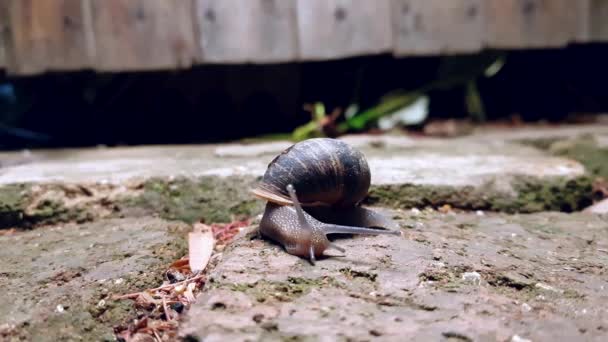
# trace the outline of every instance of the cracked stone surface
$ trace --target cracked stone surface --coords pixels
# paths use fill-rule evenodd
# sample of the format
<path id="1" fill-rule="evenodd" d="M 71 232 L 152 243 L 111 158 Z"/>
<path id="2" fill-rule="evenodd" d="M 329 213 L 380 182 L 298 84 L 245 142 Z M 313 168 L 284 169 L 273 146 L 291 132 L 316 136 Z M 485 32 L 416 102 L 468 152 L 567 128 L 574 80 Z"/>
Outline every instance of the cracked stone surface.
<path id="1" fill-rule="evenodd" d="M 418 214 L 407 212 L 392 212 L 398 219 L 404 233 L 402 237 L 387 236 L 340 238 L 336 242 L 348 250 L 344 256 L 324 258 L 313 267 L 304 260 L 287 254 L 274 244 L 258 239 L 253 232 L 225 251 L 220 263 L 211 272 L 207 290 L 191 309 L 181 328 L 181 336 L 203 341 L 277 341 L 294 340 L 317 341 L 437 341 L 441 340 L 484 341 L 516 341 L 520 338 L 535 341 L 567 340 L 602 341 L 608 338 L 608 280 L 606 276 L 608 257 L 608 222 L 599 217 L 582 214 L 546 213 L 510 216 L 506 215 L 473 213 L 446 214 L 424 211 Z"/>
<path id="2" fill-rule="evenodd" d="M 335 242 L 347 249 L 346 255 L 321 259 L 316 266 L 282 251 L 279 247 L 248 234 L 227 249 L 210 270 L 208 287 L 182 323 L 180 335 L 206 341 L 401 341 L 405 340 L 492 341 L 608 341 L 608 223 L 603 201 L 583 213 L 542 212 L 546 210 L 581 209 L 569 195 L 582 189 L 573 181 L 557 187 L 550 182 L 555 178 L 577 179 L 588 172 L 579 162 L 549 155 L 546 140 L 560 149 L 581 135 L 592 134 L 601 149 L 608 146 L 608 125 L 558 128 L 484 132 L 450 140 L 391 136 L 348 136 L 343 139 L 364 151 L 372 169 L 373 185 L 381 188 L 372 197 L 388 196 L 389 201 L 369 202 L 399 221 L 404 236 L 341 237 Z M 113 340 L 112 326 L 137 316 L 131 303 L 108 301 L 108 295 L 127 293 L 159 286 L 166 266 L 186 253 L 183 233 L 188 223 L 204 217 L 210 222 L 224 222 L 242 214 L 257 216 L 264 204 L 247 194 L 245 188 L 264 172 L 267 163 L 290 143 L 272 143 L 85 149 L 0 154 L 0 227 L 18 227 L 15 231 L 0 229 L 0 340 Z M 467 211 L 404 210 L 409 206 L 441 208 L 442 204 L 481 203 L 497 188 L 514 195 L 498 199 L 540 204 L 545 195 L 555 196 L 550 206 L 534 205 L 535 214 L 515 214 Z M 526 176 L 532 187 L 524 198 L 518 198 L 513 176 Z M 19 226 L 26 218 L 32 225 Z M 601 164 L 592 154 L 586 158 Z M 441 186 L 453 187 L 443 194 Z"/>

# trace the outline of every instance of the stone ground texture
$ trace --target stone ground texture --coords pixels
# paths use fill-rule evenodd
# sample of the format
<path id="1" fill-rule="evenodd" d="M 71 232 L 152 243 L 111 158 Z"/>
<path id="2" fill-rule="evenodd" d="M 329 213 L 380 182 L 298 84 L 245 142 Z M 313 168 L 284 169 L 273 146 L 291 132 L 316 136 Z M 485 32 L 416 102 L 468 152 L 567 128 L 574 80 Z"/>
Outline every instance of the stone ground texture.
<path id="1" fill-rule="evenodd" d="M 581 214 L 479 215 L 470 213 L 454 214 L 393 212 L 403 230 L 403 237 L 382 236 L 336 240 L 338 244 L 347 249 L 345 256 L 325 258 L 313 266 L 304 260 L 284 253 L 280 248 L 258 239 L 252 234 L 233 245 L 210 275 L 207 291 L 190 311 L 181 333 L 202 341 L 247 341 L 321 340 L 334 341 L 404 341 L 408 340 L 435 341 L 451 337 L 457 340 L 488 341 L 508 341 L 517 336 L 535 341 L 575 340 L 602 341 L 608 336 L 608 283 L 606 276 L 608 257 L 607 221 Z"/>
<path id="2" fill-rule="evenodd" d="M 598 341 L 608 339 L 608 281 L 606 275 L 608 256 L 608 219 L 602 208 L 581 212 L 595 199 L 591 182 L 597 176 L 608 177 L 608 126 L 591 125 L 560 128 L 483 131 L 469 136 L 447 140 L 390 136 L 353 136 L 343 138 L 364 151 L 371 165 L 374 185 L 366 203 L 394 217 L 401 226 L 403 236 L 341 237 L 335 241 L 347 249 L 346 255 L 321 259 L 315 267 L 251 233 L 245 234 L 219 256 L 208 271 L 210 279 L 197 303 L 185 314 L 179 333 L 186 340 L 368 341 L 437 340 L 470 341 Z M 138 317 L 130 301 L 113 301 L 110 296 L 159 286 L 167 265 L 186 254 L 185 236 L 190 223 L 202 219 L 208 222 L 228 221 L 241 216 L 256 217 L 264 206 L 246 191 L 264 171 L 266 164 L 290 143 L 272 143 L 47 151 L 0 154 L 0 265 L 0 340 L 70 341 L 75 340 L 114 340 L 112 328 Z"/>

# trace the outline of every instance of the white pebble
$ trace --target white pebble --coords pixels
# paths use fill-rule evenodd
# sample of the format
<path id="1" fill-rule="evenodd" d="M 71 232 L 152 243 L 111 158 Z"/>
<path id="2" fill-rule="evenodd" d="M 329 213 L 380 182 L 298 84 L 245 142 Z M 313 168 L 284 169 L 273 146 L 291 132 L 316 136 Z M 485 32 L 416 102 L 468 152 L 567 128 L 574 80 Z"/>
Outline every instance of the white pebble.
<path id="1" fill-rule="evenodd" d="M 524 303 L 521 305 L 522 311 L 527 312 L 531 311 L 532 309 L 532 308 L 529 304 L 525 303 Z"/>
<path id="2" fill-rule="evenodd" d="M 56 306 L 56 312 L 61 313 L 63 313 L 65 310 L 63 306 L 63 305 L 60 304 Z"/>
<path id="3" fill-rule="evenodd" d="M 124 281 L 124 279 L 123 278 L 119 278 L 115 280 L 114 283 L 114 284 L 118 285 L 123 283 Z"/>
<path id="4" fill-rule="evenodd" d="M 537 283 L 536 285 L 535 283 L 535 287 L 546 291 L 558 293 L 563 293 L 563 291 L 555 288 L 549 285 L 541 283 Z"/>
<path id="5" fill-rule="evenodd" d="M 420 214 L 420 210 L 417 208 L 413 208 L 412 207 L 411 212 L 413 215 L 417 215 Z"/>
<path id="6" fill-rule="evenodd" d="M 101 308 L 105 307 L 106 303 L 107 302 L 103 299 L 99 301 L 97 305 L 97 307 Z"/>
<path id="7" fill-rule="evenodd" d="M 529 339 L 528 339 L 521 337 L 518 335 L 513 335 L 510 341 L 513 342 L 533 342 Z"/>
<path id="8" fill-rule="evenodd" d="M 477 210 L 476 213 L 477 216 L 483 216 L 486 214 L 481 210 Z"/>
<path id="9" fill-rule="evenodd" d="M 461 279 L 467 282 L 472 283 L 476 285 L 479 285 L 481 282 L 481 275 L 477 272 L 464 272 Z"/>

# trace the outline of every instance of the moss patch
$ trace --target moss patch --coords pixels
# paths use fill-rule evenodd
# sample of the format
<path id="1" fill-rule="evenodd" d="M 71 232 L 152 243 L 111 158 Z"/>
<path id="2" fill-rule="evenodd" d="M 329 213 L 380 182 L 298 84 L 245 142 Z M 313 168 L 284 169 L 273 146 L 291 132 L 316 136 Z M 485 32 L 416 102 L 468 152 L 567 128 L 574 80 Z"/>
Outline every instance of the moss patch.
<path id="1" fill-rule="evenodd" d="M 425 186 L 408 184 L 399 186 L 373 186 L 364 204 L 377 204 L 395 208 L 424 207 L 439 207 L 447 203 L 456 208 L 475 210 L 489 210 L 513 213 L 518 212 L 532 213 L 548 210 L 570 212 L 583 209 L 591 203 L 593 197 L 592 180 L 588 177 L 581 177 L 570 179 L 557 177 L 539 180 L 531 177 L 514 177 L 511 182 L 513 193 L 498 190 L 492 184 L 476 187 Z"/>
<path id="2" fill-rule="evenodd" d="M 527 178 L 518 178 L 514 185 L 518 195 L 516 200 L 511 203 L 503 203 L 495 202 L 492 209 L 507 212 L 523 212 L 528 213 L 544 211 L 555 211 L 570 212 L 582 210 L 592 203 L 593 193 L 592 179 L 589 177 L 581 177 L 574 179 L 557 178 L 544 182 L 540 182 Z"/>
<path id="3" fill-rule="evenodd" d="M 202 219 L 208 222 L 227 222 L 238 216 L 250 216 L 262 210 L 264 202 L 254 198 L 248 191 L 253 184 L 254 179 L 249 179 L 234 177 L 225 178 L 209 177 L 202 177 L 197 179 L 181 178 L 173 180 L 155 179 L 147 181 L 144 185 L 144 190 L 143 194 L 124 203 L 127 208 L 142 209 L 150 213 L 157 213 L 163 218 L 188 222 L 194 222 Z"/>
<path id="4" fill-rule="evenodd" d="M 0 187 L 0 228 L 13 227 L 29 227 L 39 224 L 50 224 L 71 221 L 81 223 L 92 219 L 95 216 L 82 207 L 68 207 L 59 199 L 44 199 L 32 205 L 35 200 L 31 190 L 32 186 L 28 184 L 15 184 Z M 51 192 L 52 185 L 49 189 Z"/>
<path id="5" fill-rule="evenodd" d="M 534 139 L 521 140 L 520 143 L 538 148 L 547 151 L 553 155 L 567 158 L 575 160 L 583 164 L 590 175 L 601 177 L 608 179 L 608 148 L 603 148 L 599 146 L 594 136 L 589 134 L 585 134 L 571 139 L 560 139 L 556 138 Z"/>
<path id="6" fill-rule="evenodd" d="M 19 224 L 23 217 L 23 213 L 27 205 L 28 197 L 27 197 L 29 186 L 22 184 L 12 184 L 0 187 L 0 228 L 12 226 Z"/>
<path id="7" fill-rule="evenodd" d="M 555 155 L 570 158 L 578 161 L 585 166 L 586 170 L 592 175 L 602 177 L 608 180 L 608 148 L 600 148 L 594 138 L 589 136 L 584 136 L 571 141 L 555 142 L 549 147 L 549 151 Z"/>
<path id="8" fill-rule="evenodd" d="M 88 192 L 75 193 L 62 184 L 49 184 L 42 186 L 35 186 L 28 184 L 9 185 L 0 187 L 0 228 L 13 227 L 21 227 L 28 228 L 36 225 L 69 222 L 81 223 L 101 218 L 124 217 L 139 217 L 149 215 L 157 215 L 170 220 L 177 220 L 190 223 L 202 220 L 209 222 L 229 222 L 235 219 L 252 216 L 262 211 L 264 202 L 255 198 L 249 191 L 256 179 L 251 178 L 231 177 L 227 178 L 211 177 L 200 177 L 202 178 L 154 179 L 149 180 L 136 189 L 128 189 L 118 197 L 107 197 L 94 198 Z"/>

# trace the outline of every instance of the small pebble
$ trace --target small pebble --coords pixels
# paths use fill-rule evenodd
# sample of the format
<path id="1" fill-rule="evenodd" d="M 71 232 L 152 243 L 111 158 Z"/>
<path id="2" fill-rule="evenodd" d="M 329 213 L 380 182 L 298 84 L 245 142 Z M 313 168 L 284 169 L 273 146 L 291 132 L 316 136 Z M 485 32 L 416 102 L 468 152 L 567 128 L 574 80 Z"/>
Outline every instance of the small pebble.
<path id="1" fill-rule="evenodd" d="M 170 282 L 171 283 L 175 283 L 180 282 L 185 280 L 186 278 L 181 272 L 174 270 L 169 270 L 166 274 L 168 279 Z"/>
<path id="2" fill-rule="evenodd" d="M 370 335 L 377 337 L 384 335 L 382 333 L 382 332 L 376 329 L 373 329 L 369 331 Z"/>
<path id="3" fill-rule="evenodd" d="M 264 319 L 264 315 L 260 313 L 255 314 L 252 318 L 253 320 L 253 321 L 257 323 L 261 323 L 263 320 Z"/>
<path id="4" fill-rule="evenodd" d="M 524 303 L 521 305 L 522 311 L 527 312 L 531 311 L 532 309 L 532 308 L 529 304 L 525 303 Z"/>
<path id="5" fill-rule="evenodd" d="M 184 309 L 184 304 L 180 302 L 177 302 L 170 305 L 171 309 L 172 309 L 178 313 L 182 313 L 182 312 Z"/>
<path id="6" fill-rule="evenodd" d="M 103 299 L 99 301 L 97 305 L 97 307 L 101 308 L 105 307 L 106 303 L 107 302 Z"/>
<path id="7" fill-rule="evenodd" d="M 486 214 L 481 210 L 477 210 L 476 213 L 477 216 L 483 216 Z"/>
<path id="8" fill-rule="evenodd" d="M 123 278 L 119 278 L 115 280 L 114 283 L 114 284 L 118 285 L 123 283 L 124 281 L 124 279 Z"/>
<path id="9" fill-rule="evenodd" d="M 532 342 L 531 340 L 524 338 L 523 338 L 518 335 L 513 335 L 510 341 L 513 342 Z"/>
<path id="10" fill-rule="evenodd" d="M 476 285 L 479 285 L 481 282 L 481 275 L 477 272 L 464 272 L 461 279 L 467 282 L 472 283 Z"/>
<path id="11" fill-rule="evenodd" d="M 63 305 L 60 304 L 56 306 L 56 312 L 61 313 L 63 313 L 65 310 L 63 306 Z"/>

